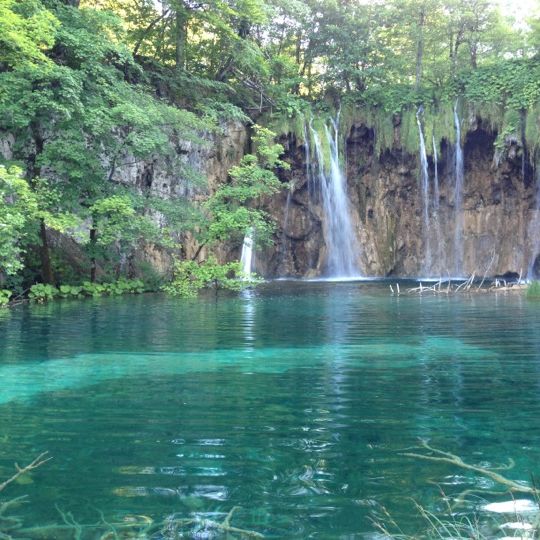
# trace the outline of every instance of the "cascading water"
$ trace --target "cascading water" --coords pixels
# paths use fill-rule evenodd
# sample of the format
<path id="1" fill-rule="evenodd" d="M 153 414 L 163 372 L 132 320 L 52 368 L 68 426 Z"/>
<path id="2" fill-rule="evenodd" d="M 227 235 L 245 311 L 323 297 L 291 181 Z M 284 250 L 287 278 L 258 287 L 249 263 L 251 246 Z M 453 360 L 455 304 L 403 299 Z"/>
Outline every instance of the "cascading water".
<path id="1" fill-rule="evenodd" d="M 456 134 L 455 155 L 455 163 L 454 161 L 455 173 L 454 204 L 454 275 L 460 277 L 463 273 L 463 210 L 462 206 L 463 200 L 464 167 L 463 150 L 461 144 L 461 129 L 460 122 L 457 110 L 457 101 L 454 106 L 454 121 Z"/>
<path id="2" fill-rule="evenodd" d="M 339 113 L 336 119 L 331 121 L 330 126 L 324 124 L 324 131 L 329 151 L 329 164 L 325 163 L 324 154 L 321 141 L 317 132 L 310 125 L 310 130 L 313 142 L 318 175 L 318 183 L 324 216 L 323 223 L 327 252 L 326 276 L 334 278 L 360 277 L 360 273 L 357 264 L 359 249 L 351 219 L 345 179 L 339 160 Z"/>
<path id="3" fill-rule="evenodd" d="M 252 228 L 249 228 L 245 236 L 242 247 L 241 256 L 240 262 L 242 271 L 246 278 L 249 278 L 252 272 L 253 256 L 254 232 Z"/>
<path id="4" fill-rule="evenodd" d="M 438 150 L 435 136 L 432 137 L 433 159 L 433 165 L 434 169 L 433 182 L 432 215 L 432 228 L 434 232 L 435 239 L 433 252 L 432 254 L 433 260 L 437 262 L 433 266 L 440 276 L 448 267 L 445 261 L 446 255 L 444 248 L 443 236 L 441 232 L 440 215 L 440 192 L 438 166 Z"/>
<path id="5" fill-rule="evenodd" d="M 423 274 L 427 276 L 431 275 L 432 265 L 432 259 L 430 233 L 429 206 L 430 206 L 429 195 L 429 180 L 428 163 L 425 142 L 420 117 L 422 110 L 420 107 L 416 115 L 419 134 L 420 151 L 421 177 L 422 208 L 423 222 L 424 255 L 423 266 Z"/>

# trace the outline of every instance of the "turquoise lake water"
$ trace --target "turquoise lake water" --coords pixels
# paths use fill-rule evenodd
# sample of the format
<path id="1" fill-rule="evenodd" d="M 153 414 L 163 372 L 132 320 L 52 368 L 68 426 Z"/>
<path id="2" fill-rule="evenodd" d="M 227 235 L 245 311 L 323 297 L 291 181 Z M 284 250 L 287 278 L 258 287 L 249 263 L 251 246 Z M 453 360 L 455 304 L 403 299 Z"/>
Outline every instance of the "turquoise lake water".
<path id="1" fill-rule="evenodd" d="M 274 538 L 370 538 L 375 529 L 370 518 L 383 507 L 410 533 L 424 525 L 413 509 L 412 499 L 436 512 L 442 508 L 440 489 L 451 497 L 470 487 L 494 489 L 486 478 L 448 465 L 414 460 L 400 454 L 422 438 L 469 461 L 490 466 L 512 457 L 517 465 L 505 475 L 528 482 L 540 473 L 540 304 L 518 295 L 488 295 L 443 297 L 391 296 L 386 283 L 314 283 L 276 282 L 237 294 L 186 301 L 155 295 L 58 302 L 42 306 L 25 306 L 0 313 L 0 480 L 10 475 L 15 460 L 25 463 L 46 449 L 55 458 L 30 476 L 29 482 L 8 488 L 11 495 L 28 494 L 31 502 L 19 511 L 33 524 L 60 521 L 57 507 L 84 523 L 96 522 L 101 510 L 107 521 L 118 522 L 131 515 L 144 515 L 158 522 L 170 515 L 221 520 L 234 506 L 238 506 L 232 524 Z M 202 531 L 200 526 L 185 531 L 185 538 L 221 538 L 213 531 Z M 473 512 L 480 499 L 459 510 L 465 514 Z M 485 495 L 487 501 L 505 500 L 508 496 Z"/>

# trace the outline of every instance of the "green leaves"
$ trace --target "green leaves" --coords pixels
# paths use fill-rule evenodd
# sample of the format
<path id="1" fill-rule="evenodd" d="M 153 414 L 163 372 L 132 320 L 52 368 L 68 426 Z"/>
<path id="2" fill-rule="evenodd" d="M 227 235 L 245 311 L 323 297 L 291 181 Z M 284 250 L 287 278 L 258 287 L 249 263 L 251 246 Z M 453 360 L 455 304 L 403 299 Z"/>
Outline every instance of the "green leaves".
<path id="1" fill-rule="evenodd" d="M 109 296 L 116 296 L 126 294 L 139 294 L 145 291 L 144 283 L 139 279 L 120 279 L 116 281 L 108 283 L 97 283 L 85 282 L 81 285 L 62 285 L 58 288 L 47 284 L 36 284 L 31 287 L 29 294 L 29 299 L 35 302 L 40 303 L 48 302 L 57 298 L 73 298 Z"/>
<path id="2" fill-rule="evenodd" d="M 253 139 L 255 146 L 255 153 L 244 156 L 239 165 L 229 170 L 230 182 L 220 187 L 208 200 L 205 205 L 210 214 L 209 222 L 202 236 L 203 243 L 212 243 L 228 239 L 237 240 L 243 236 L 249 228 L 255 228 L 258 240 L 263 243 L 269 241 L 273 228 L 267 214 L 262 210 L 252 207 L 252 203 L 257 199 L 276 193 L 283 185 L 274 173 L 274 169 L 278 167 L 285 169 L 289 166 L 279 158 L 283 151 L 283 147 L 273 141 L 274 133 L 267 129 L 256 125 Z"/>
<path id="3" fill-rule="evenodd" d="M 59 290 L 55 287 L 49 284 L 43 284 L 39 283 L 32 286 L 29 293 L 29 299 L 35 302 L 39 303 L 43 303 L 52 300 L 59 295 Z"/>
<path id="4" fill-rule="evenodd" d="M 8 305 L 9 302 L 12 295 L 12 291 L 4 289 L 0 289 L 0 307 L 4 307 Z"/>
<path id="5" fill-rule="evenodd" d="M 12 69 L 17 68 L 40 65 L 42 69 L 50 62 L 46 55 L 47 51 L 53 46 L 56 32 L 59 25 L 57 18 L 49 11 L 44 8 L 39 1 L 19 3 L 14 0 L 0 0 L 0 63 L 5 65 Z"/>
<path id="6" fill-rule="evenodd" d="M 31 234 L 30 227 L 38 215 L 38 202 L 27 181 L 23 178 L 21 169 L 14 167 L 7 169 L 0 165 L 0 272 L 9 275 L 17 273 L 22 267 L 21 257 L 24 252 L 26 239 Z"/>
<path id="7" fill-rule="evenodd" d="M 219 264 L 214 257 L 200 263 L 188 260 L 175 262 L 172 281 L 163 287 L 164 291 L 174 296 L 189 298 L 195 297 L 201 289 L 207 288 L 222 289 L 237 291 L 249 286 L 257 283 L 256 279 L 247 279 L 242 273 L 240 263 L 236 262 L 231 262 L 224 264 Z"/>

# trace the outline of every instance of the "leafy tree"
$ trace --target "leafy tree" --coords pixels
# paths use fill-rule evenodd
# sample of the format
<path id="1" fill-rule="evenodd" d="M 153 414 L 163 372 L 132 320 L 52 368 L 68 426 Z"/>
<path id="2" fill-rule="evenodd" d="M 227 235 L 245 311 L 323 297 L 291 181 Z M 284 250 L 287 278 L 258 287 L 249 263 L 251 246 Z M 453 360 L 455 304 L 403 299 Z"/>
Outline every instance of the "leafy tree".
<path id="1" fill-rule="evenodd" d="M 279 158 L 283 151 L 282 145 L 273 142 L 274 135 L 270 130 L 255 125 L 255 134 L 252 139 L 255 146 L 255 153 L 245 155 L 239 165 L 232 168 L 229 172 L 230 182 L 218 188 L 216 192 L 209 198 L 205 205 L 207 212 L 207 225 L 200 236 L 201 246 L 195 257 L 197 257 L 203 246 L 226 240 L 240 241 L 250 228 L 256 230 L 258 239 L 263 242 L 268 241 L 273 227 L 268 215 L 263 210 L 254 207 L 253 203 L 258 199 L 276 193 L 282 186 L 274 171 L 278 167 L 285 169 L 289 166 Z"/>
<path id="2" fill-rule="evenodd" d="M 200 141 L 196 131 L 213 129 L 211 124 L 199 120 L 193 113 L 171 106 L 147 93 L 144 86 L 131 83 L 128 79 L 141 76 L 142 72 L 121 40 L 122 31 L 119 19 L 108 12 L 80 9 L 55 3 L 49 17 L 59 21 L 55 44 L 49 54 L 54 61 L 47 64 L 45 69 L 29 63 L 20 63 L 16 69 L 0 73 L 0 107 L 3 112 L 0 127 L 13 135 L 16 141 L 13 157 L 26 165 L 26 176 L 32 189 L 37 190 L 39 178 L 45 174 L 60 195 L 56 211 L 75 213 L 83 220 L 92 218 L 92 207 L 97 201 L 114 195 L 118 188 L 117 172 L 123 163 L 165 154 L 176 155 L 172 141 L 175 133 L 180 133 L 185 141 Z M 47 222 L 42 217 L 40 227 L 43 282 L 50 283 L 54 281 L 47 236 Z M 35 0 L 23 0 L 28 5 Z"/>
<path id="3" fill-rule="evenodd" d="M 38 206 L 36 198 L 27 181 L 23 178 L 21 169 L 13 167 L 8 169 L 0 165 L 0 284 L 7 275 L 12 275 L 19 271 L 22 267 L 21 257 L 24 252 L 25 242 L 30 232 L 29 226 L 36 218 L 38 214 Z"/>
<path id="4" fill-rule="evenodd" d="M 58 28 L 59 22 L 53 14 L 49 11 L 38 1 L 30 2 L 15 2 L 15 0 L 0 0 L 0 55 L 0 70 L 19 68 L 23 66 L 48 64 L 51 60 L 45 55 L 54 43 L 56 29 Z"/>
<path id="5" fill-rule="evenodd" d="M 217 294 L 218 289 L 225 289 L 233 291 L 237 291 L 256 282 L 256 280 L 248 279 L 242 273 L 240 263 L 236 262 L 232 262 L 220 264 L 212 257 L 207 260 L 200 263 L 192 260 L 177 261 L 173 270 L 173 277 L 172 281 L 163 287 L 164 291 L 174 296 L 189 298 L 195 297 L 201 289 L 209 288 L 213 288 Z"/>

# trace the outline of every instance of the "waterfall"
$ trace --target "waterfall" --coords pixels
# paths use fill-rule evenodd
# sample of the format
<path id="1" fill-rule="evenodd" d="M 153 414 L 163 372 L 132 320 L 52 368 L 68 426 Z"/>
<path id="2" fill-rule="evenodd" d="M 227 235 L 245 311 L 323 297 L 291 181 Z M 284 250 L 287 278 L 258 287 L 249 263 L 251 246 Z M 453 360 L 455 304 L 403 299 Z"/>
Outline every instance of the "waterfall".
<path id="1" fill-rule="evenodd" d="M 435 236 L 435 246 L 433 256 L 436 262 L 434 265 L 440 276 L 448 266 L 443 262 L 447 259 L 444 249 L 444 244 L 441 232 L 440 217 L 440 190 L 438 168 L 438 150 L 434 134 L 432 140 L 434 173 L 433 180 L 432 216 L 433 224 L 433 228 Z"/>
<path id="2" fill-rule="evenodd" d="M 429 179 L 427 155 L 424 136 L 420 119 L 422 108 L 419 108 L 416 117 L 419 132 L 421 175 L 422 208 L 423 222 L 424 256 L 422 268 L 424 276 L 430 275 L 432 265 L 432 261 L 429 220 Z"/>
<path id="3" fill-rule="evenodd" d="M 247 279 L 251 276 L 252 271 L 253 257 L 253 243 L 254 232 L 252 228 L 249 228 L 244 238 L 242 247 L 240 263 L 241 263 L 241 269 Z"/>
<path id="4" fill-rule="evenodd" d="M 342 277 L 356 277 L 360 275 L 356 261 L 359 253 L 359 249 L 352 224 L 346 189 L 346 180 L 339 161 L 339 113 L 337 118 L 324 126 L 324 132 L 329 152 L 329 164 L 325 163 L 323 147 L 318 133 L 310 125 L 310 130 L 313 142 L 318 175 L 318 184 L 323 213 L 323 226 L 327 251 L 326 275 L 333 278 Z"/>
<path id="5" fill-rule="evenodd" d="M 464 167 L 463 150 L 461 144 L 461 128 L 457 110 L 457 100 L 454 106 L 454 119 L 456 135 L 455 154 L 455 178 L 454 201 L 454 270 L 455 276 L 461 276 L 463 272 L 463 210 L 462 206 L 463 200 L 463 196 L 462 192 L 464 180 Z"/>

